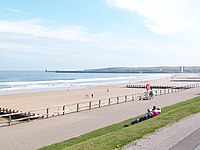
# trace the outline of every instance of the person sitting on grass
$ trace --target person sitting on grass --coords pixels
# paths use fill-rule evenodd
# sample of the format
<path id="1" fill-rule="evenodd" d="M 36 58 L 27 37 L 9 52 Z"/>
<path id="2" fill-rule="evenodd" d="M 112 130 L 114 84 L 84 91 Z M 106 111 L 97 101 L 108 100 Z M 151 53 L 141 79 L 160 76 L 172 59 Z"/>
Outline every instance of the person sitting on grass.
<path id="1" fill-rule="evenodd" d="M 134 120 L 134 121 L 131 122 L 131 125 L 141 122 L 150 118 L 155 117 L 159 115 L 161 111 L 160 109 L 156 108 L 156 106 L 153 106 L 152 110 L 150 112 L 150 109 L 147 109 L 147 114 L 146 115 Z M 127 124 L 125 125 L 124 126 L 124 127 L 128 127 L 130 125 Z M 160 112 L 156 111 L 159 110 L 160 110 Z"/>
<path id="2" fill-rule="evenodd" d="M 159 107 L 153 106 L 151 111 L 155 112 L 155 114 L 159 115 L 161 113 L 161 109 Z"/>

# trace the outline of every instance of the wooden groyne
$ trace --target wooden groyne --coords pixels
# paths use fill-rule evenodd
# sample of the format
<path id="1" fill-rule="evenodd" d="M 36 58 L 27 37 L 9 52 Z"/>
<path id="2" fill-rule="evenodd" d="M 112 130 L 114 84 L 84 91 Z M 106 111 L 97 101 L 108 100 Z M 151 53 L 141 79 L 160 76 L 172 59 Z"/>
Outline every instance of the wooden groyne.
<path id="1" fill-rule="evenodd" d="M 200 82 L 200 79 L 199 78 L 196 78 L 192 79 L 174 79 L 170 81 L 177 82 Z"/>
<path id="2" fill-rule="evenodd" d="M 37 119 L 38 118 L 36 114 L 35 116 L 35 113 L 27 112 L 23 112 L 19 110 L 16 110 L 4 108 L 0 108 L 0 118 L 3 118 L 3 121 L 0 121 L 0 126 L 5 126 L 9 125 L 10 126 L 11 124 L 15 124 L 26 121 L 29 121 L 33 119 Z"/>
<path id="3" fill-rule="evenodd" d="M 199 84 L 189 84 L 191 85 L 179 86 L 168 86 L 156 85 L 152 85 L 150 86 L 154 89 L 187 89 L 192 88 L 199 87 Z M 130 88 L 146 88 L 146 85 L 128 85 L 125 87 Z"/>

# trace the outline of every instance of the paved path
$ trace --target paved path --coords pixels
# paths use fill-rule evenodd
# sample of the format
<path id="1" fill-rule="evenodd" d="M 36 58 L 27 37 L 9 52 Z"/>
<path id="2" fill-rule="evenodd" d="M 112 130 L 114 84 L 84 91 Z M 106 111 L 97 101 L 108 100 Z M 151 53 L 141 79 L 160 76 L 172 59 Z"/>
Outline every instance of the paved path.
<path id="1" fill-rule="evenodd" d="M 167 106 L 175 103 L 199 96 L 200 88 L 194 88 L 196 89 L 191 89 L 175 93 L 168 94 L 156 97 L 154 101 L 136 101 L 104 107 L 99 109 L 94 109 L 66 115 L 52 118 L 35 121 L 29 123 L 25 123 L 8 127 L 4 127 L 0 128 L 0 143 L 1 149 L 6 150 L 32 150 L 37 149 L 46 145 L 52 144 L 61 141 L 84 134 L 91 131 L 131 118 L 145 113 L 147 108 L 149 108 L 155 105 L 161 107 Z"/>
<path id="2" fill-rule="evenodd" d="M 187 117 L 183 119 L 177 123 L 160 129 L 154 133 L 143 138 L 130 144 L 123 148 L 125 150 L 200 150 L 200 123 L 199 125 L 200 119 L 200 113 L 199 113 L 188 117 Z"/>
<path id="3" fill-rule="evenodd" d="M 179 142 L 171 148 L 169 149 L 172 150 L 189 150 L 200 149 L 200 128 L 198 129 L 185 138 L 181 141 Z"/>

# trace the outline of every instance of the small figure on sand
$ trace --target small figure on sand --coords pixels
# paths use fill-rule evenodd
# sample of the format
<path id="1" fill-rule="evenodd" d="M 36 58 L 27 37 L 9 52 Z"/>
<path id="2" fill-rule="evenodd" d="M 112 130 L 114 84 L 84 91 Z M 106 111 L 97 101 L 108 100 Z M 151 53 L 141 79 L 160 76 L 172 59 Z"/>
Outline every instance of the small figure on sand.
<path id="1" fill-rule="evenodd" d="M 92 99 L 94 95 L 92 93 L 91 95 Z"/>
<path id="2" fill-rule="evenodd" d="M 109 89 L 107 89 L 107 92 L 109 92 Z"/>

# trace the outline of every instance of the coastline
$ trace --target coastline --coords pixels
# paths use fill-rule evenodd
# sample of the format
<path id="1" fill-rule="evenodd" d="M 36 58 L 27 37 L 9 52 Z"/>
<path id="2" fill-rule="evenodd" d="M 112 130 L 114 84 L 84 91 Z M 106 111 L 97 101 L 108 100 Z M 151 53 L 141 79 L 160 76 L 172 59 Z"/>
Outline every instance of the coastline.
<path id="1" fill-rule="evenodd" d="M 100 73 L 96 74 L 92 73 L 82 74 L 57 74 L 53 73 L 37 72 L 19 72 L 11 73 L 5 72 L 2 74 L 0 74 L 1 81 L 0 82 L 0 95 L 21 94 L 26 93 L 41 92 L 56 91 L 60 91 L 68 89 L 70 90 L 73 89 L 84 89 L 93 86 L 97 86 L 112 85 L 121 84 L 129 82 L 136 82 L 154 79 L 165 78 L 170 76 L 171 78 L 172 74 L 118 74 Z"/>
<path id="2" fill-rule="evenodd" d="M 18 110 L 25 112 L 37 109 L 41 109 L 46 108 L 72 104 L 76 103 L 92 101 L 102 99 L 107 99 L 111 97 L 122 96 L 126 95 L 139 93 L 143 93 L 147 90 L 143 89 L 127 88 L 125 88 L 127 84 L 143 85 L 147 85 L 145 84 L 150 83 L 152 85 L 173 85 L 171 86 L 177 85 L 181 86 L 189 84 L 185 82 L 171 82 L 171 78 L 163 78 L 159 79 L 154 79 L 152 80 L 135 82 L 119 84 L 106 85 L 98 86 L 92 86 L 82 89 L 75 89 L 54 91 L 40 92 L 22 93 L 18 94 L 4 95 L 0 95 L 0 106 L 3 108 Z M 106 92 L 108 88 L 109 92 Z M 90 96 L 93 94 L 93 97 Z"/>

